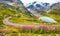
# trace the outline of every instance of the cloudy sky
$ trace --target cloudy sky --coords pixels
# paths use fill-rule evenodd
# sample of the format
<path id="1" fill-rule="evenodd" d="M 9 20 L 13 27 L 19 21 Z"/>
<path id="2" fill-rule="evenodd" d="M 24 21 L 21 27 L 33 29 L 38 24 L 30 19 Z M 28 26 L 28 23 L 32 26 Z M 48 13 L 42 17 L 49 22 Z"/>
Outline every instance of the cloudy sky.
<path id="1" fill-rule="evenodd" d="M 60 0 L 21 0 L 24 4 L 25 5 L 26 5 L 35 1 L 40 2 L 47 2 L 52 4 L 53 3 L 60 2 Z"/>

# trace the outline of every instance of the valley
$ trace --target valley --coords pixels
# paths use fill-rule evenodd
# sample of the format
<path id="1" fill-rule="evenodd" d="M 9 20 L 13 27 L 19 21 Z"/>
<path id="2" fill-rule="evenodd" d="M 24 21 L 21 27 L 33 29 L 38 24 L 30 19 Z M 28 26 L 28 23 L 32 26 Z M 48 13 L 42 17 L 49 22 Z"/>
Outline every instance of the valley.
<path id="1" fill-rule="evenodd" d="M 59 16 L 60 16 L 60 3 L 57 3 L 52 5 L 51 8 L 48 9 L 47 11 L 43 11 L 43 10 L 40 11 L 36 9 L 29 9 L 23 6 L 22 4 L 15 4 L 15 3 L 11 5 L 9 3 L 7 4 L 6 3 L 0 3 L 0 33 L 5 33 L 5 34 L 9 34 L 9 36 L 11 36 L 14 35 L 15 32 L 17 34 L 17 33 L 20 33 L 23 36 L 25 35 L 25 36 L 28 36 L 29 35 L 29 36 L 39 36 L 39 35 L 42 35 L 43 36 L 45 35 L 48 36 L 49 34 L 51 34 L 51 36 L 55 36 L 55 34 L 58 34 L 58 35 L 60 34 L 60 17 Z M 50 23 L 50 22 L 47 22 L 42 20 L 38 18 L 41 18 L 42 16 L 50 17 L 50 18 L 54 19 L 57 23 Z M 27 33 L 28 33 L 28 34 Z M 23 35 L 22 34 L 23 34 Z M 27 34 L 27 35 L 26 35 Z M 16 36 L 16 35 L 15 36 Z"/>

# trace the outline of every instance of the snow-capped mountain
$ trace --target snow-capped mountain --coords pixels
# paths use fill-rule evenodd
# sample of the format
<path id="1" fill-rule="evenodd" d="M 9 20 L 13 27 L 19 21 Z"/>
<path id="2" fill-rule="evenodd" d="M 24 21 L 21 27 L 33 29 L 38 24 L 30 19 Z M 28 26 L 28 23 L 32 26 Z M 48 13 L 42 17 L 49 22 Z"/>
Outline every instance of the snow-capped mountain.
<path id="1" fill-rule="evenodd" d="M 31 0 L 30 1 L 32 2 L 29 2 L 29 0 L 25 0 L 28 2 L 26 2 L 23 0 L 21 0 L 26 8 L 28 9 L 32 9 L 43 10 L 49 10 L 47 9 L 51 8 L 52 5 L 56 3 L 60 2 L 59 0 L 33 0 L 35 1 Z"/>
<path id="2" fill-rule="evenodd" d="M 45 10 L 49 9 L 51 5 L 49 4 L 51 3 L 40 3 L 35 2 L 31 3 L 27 6 L 25 7 L 28 9 L 34 9 L 34 8 L 38 10 Z"/>

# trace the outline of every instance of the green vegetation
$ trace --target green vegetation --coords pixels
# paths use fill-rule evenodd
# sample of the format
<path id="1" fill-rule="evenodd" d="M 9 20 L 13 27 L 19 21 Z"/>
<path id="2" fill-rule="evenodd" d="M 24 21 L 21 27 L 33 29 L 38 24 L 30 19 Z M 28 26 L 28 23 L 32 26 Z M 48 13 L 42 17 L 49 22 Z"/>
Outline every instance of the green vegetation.
<path id="1" fill-rule="evenodd" d="M 11 33 L 10 34 L 6 34 L 3 36 L 7 35 L 5 36 L 60 36 L 60 34 L 39 34 L 27 33 Z"/>
<path id="2" fill-rule="evenodd" d="M 42 15 L 44 15 L 44 16 L 48 16 L 54 19 L 58 22 L 55 24 L 55 23 L 47 23 L 40 20 L 38 20 L 38 18 L 33 15 L 31 13 L 29 13 L 29 11 L 26 10 L 25 8 L 22 8 L 22 7 L 14 7 L 9 5 L 6 5 L 6 4 L 0 4 L 0 33 L 9 33 L 10 36 L 13 36 L 13 35 L 11 35 L 11 34 L 14 34 L 15 35 L 14 33 L 31 33 L 31 35 L 29 34 L 29 36 L 37 36 L 37 35 L 40 35 L 40 34 L 44 36 L 44 35 L 46 35 L 45 33 L 47 33 L 47 35 L 51 34 L 51 33 L 54 34 L 54 33 L 57 34 L 57 33 L 60 33 L 60 29 L 55 29 L 55 30 L 46 30 L 47 29 L 39 28 L 39 29 L 22 29 L 22 28 L 13 27 L 8 25 L 6 26 L 3 22 L 3 21 L 5 18 L 10 16 L 13 17 L 8 21 L 13 22 L 13 23 L 26 24 L 28 25 L 28 24 L 34 24 L 34 25 L 60 25 L 60 17 L 59 16 L 60 16 L 60 10 L 58 9 L 60 6 L 58 7 L 58 6 L 55 6 L 54 8 L 51 9 L 51 11 L 48 12 L 48 13 L 42 13 L 42 10 L 41 13 L 42 13 Z M 23 35 L 21 34 L 21 36 L 25 36 L 25 34 Z M 53 34 L 52 36 L 54 36 Z M 12 33 L 10 34 L 10 33 Z M 25 10 L 24 9 L 25 9 Z M 44 11 L 43 11 L 44 12 Z M 45 24 L 44 23 L 45 23 Z"/>

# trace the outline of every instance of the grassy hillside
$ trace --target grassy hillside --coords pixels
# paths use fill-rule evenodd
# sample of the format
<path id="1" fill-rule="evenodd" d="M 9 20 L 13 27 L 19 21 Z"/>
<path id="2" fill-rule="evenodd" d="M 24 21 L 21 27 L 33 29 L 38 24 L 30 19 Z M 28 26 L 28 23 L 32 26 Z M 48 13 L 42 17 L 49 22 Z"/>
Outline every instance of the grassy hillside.
<path id="1" fill-rule="evenodd" d="M 15 7 L 8 5 L 4 4 L 0 4 L 0 20 L 1 24 L 0 22 L 1 26 L 3 24 L 3 20 L 7 17 L 11 16 L 12 18 L 11 17 L 10 21 L 16 23 L 28 24 L 29 23 L 30 25 L 30 21 L 32 23 L 36 23 L 34 24 L 38 23 L 37 20 L 38 22 L 37 18 L 38 17 L 36 17 L 30 13 L 29 14 L 29 10 L 28 12 L 25 8 L 21 7 Z M 24 11 L 24 9 L 25 9 L 25 10 Z"/>

